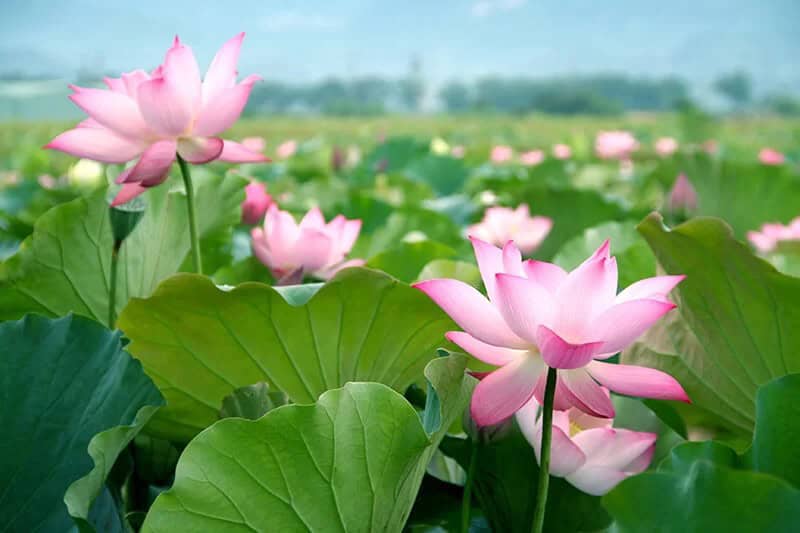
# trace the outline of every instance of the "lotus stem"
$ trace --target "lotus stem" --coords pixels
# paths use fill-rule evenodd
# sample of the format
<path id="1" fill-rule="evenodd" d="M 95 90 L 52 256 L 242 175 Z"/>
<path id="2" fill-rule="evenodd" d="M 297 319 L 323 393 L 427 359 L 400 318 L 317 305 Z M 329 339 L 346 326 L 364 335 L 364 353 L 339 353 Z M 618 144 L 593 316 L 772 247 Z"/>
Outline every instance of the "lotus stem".
<path id="1" fill-rule="evenodd" d="M 115 327 L 116 317 L 116 304 L 117 278 L 119 258 L 119 250 L 121 243 L 115 243 L 112 252 L 111 259 L 110 272 L 108 312 L 108 326 L 112 331 Z"/>
<path id="2" fill-rule="evenodd" d="M 468 533 L 470 524 L 471 500 L 472 488 L 477 461 L 478 449 L 478 441 L 476 437 L 472 442 L 470 460 L 467 472 L 467 476 L 465 482 L 462 502 L 461 525 L 461 529 L 462 533 Z"/>
<path id="3" fill-rule="evenodd" d="M 548 369 L 542 417 L 542 431 L 539 474 L 537 496 L 532 533 L 543 533 L 549 482 L 549 472 L 552 432 L 553 407 L 557 377 L 557 369 L 552 367 Z"/>
<path id="4" fill-rule="evenodd" d="M 195 212 L 194 190 L 188 163 L 178 154 L 177 159 L 180 168 L 186 191 L 191 247 L 194 269 L 196 273 L 202 274 L 202 264 Z"/>

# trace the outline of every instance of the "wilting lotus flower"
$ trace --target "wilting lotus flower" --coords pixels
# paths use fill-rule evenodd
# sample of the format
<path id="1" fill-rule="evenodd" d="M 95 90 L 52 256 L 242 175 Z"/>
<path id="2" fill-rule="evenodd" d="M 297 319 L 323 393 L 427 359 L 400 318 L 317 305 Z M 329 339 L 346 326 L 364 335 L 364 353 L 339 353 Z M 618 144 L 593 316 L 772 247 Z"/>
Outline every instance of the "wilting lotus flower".
<path id="1" fill-rule="evenodd" d="M 655 150 L 658 155 L 662 157 L 667 157 L 671 155 L 678 150 L 678 142 L 674 138 L 668 137 L 663 137 L 658 139 L 655 143 Z"/>
<path id="2" fill-rule="evenodd" d="M 281 144 L 276 148 L 276 153 L 279 158 L 283 159 L 287 159 L 296 153 L 298 144 L 296 140 L 288 140 Z"/>
<path id="3" fill-rule="evenodd" d="M 565 160 L 570 158 L 572 154 L 571 149 L 568 145 L 564 144 L 555 144 L 552 150 L 553 156 L 557 159 L 561 160 Z"/>
<path id="4" fill-rule="evenodd" d="M 638 149 L 639 143 L 631 133 L 626 131 L 603 131 L 598 133 L 595 142 L 595 151 L 599 158 L 606 159 L 612 159 L 625 160 L 629 159 L 632 153 Z"/>
<path id="5" fill-rule="evenodd" d="M 490 154 L 490 158 L 492 162 L 496 164 L 500 164 L 505 163 L 511 160 L 513 156 L 513 150 L 510 146 L 502 145 L 498 145 L 493 147 Z"/>
<path id="6" fill-rule="evenodd" d="M 760 231 L 749 231 L 747 234 L 748 239 L 759 252 L 764 253 L 769 253 L 775 250 L 780 242 L 800 241 L 800 215 L 791 221 L 787 226 L 779 223 L 768 223 L 763 225 Z"/>
<path id="7" fill-rule="evenodd" d="M 544 152 L 541 150 L 534 150 L 521 153 L 519 157 L 521 164 L 525 166 L 534 166 L 540 164 L 544 159 Z"/>
<path id="8" fill-rule="evenodd" d="M 299 271 L 301 275 L 310 275 L 322 279 L 327 279 L 343 268 L 363 265 L 364 261 L 359 259 L 345 260 L 360 232 L 361 220 L 349 220 L 340 214 L 327 225 L 321 212 L 317 206 L 309 210 L 298 226 L 290 213 L 281 210 L 274 204 L 268 208 L 263 228 L 253 228 L 251 232 L 253 251 L 257 258 L 272 271 L 273 275 L 279 279 L 289 276 L 294 276 Z"/>
<path id="9" fill-rule="evenodd" d="M 465 153 L 465 147 L 462 145 L 456 145 L 452 147 L 451 151 L 451 155 L 453 158 L 460 159 L 464 157 Z"/>
<path id="10" fill-rule="evenodd" d="M 654 452 L 657 435 L 653 433 L 612 428 L 612 419 L 594 417 L 573 408 L 566 411 L 554 411 L 551 450 L 550 475 L 562 477 L 581 491 L 596 496 L 605 494 L 627 477 L 640 473 L 649 466 Z M 540 461 L 542 419 L 537 417 L 539 403 L 532 399 L 516 413 L 516 418 L 523 433 L 534 449 L 538 461 Z M 603 389 L 604 394 L 608 395 L 608 389 Z"/>
<path id="11" fill-rule="evenodd" d="M 163 64 L 150 73 L 140 70 L 122 74 L 121 78 L 105 78 L 109 90 L 72 86 L 71 100 L 90 116 L 74 129 L 62 133 L 45 147 L 105 163 L 123 163 L 139 158 L 137 163 L 123 172 L 116 181 L 124 185 L 112 205 L 118 205 L 165 181 L 177 154 L 190 163 L 199 164 L 215 160 L 231 162 L 265 162 L 265 157 L 246 148 L 241 144 L 219 138 L 219 134 L 230 127 L 240 115 L 259 76 L 249 76 L 240 83 L 236 83 L 238 57 L 244 34 L 242 33 L 225 43 L 213 60 L 202 82 L 196 60 L 191 49 L 181 43 L 177 37 L 167 53 Z"/>
<path id="12" fill-rule="evenodd" d="M 491 207 L 487 209 L 481 222 L 469 227 L 467 231 L 469 235 L 483 240 L 495 245 L 501 246 L 513 240 L 522 252 L 527 255 L 535 251 L 548 234 L 552 227 L 552 219 L 541 216 L 530 216 L 528 205 L 523 204 L 514 209 L 503 207 Z"/>
<path id="13" fill-rule="evenodd" d="M 688 400 L 683 388 L 674 378 L 658 370 L 637 366 L 602 362 L 628 346 L 675 305 L 665 297 L 685 276 L 660 276 L 637 281 L 617 295 L 617 261 L 609 256 L 608 240 L 577 268 L 568 273 L 556 265 L 534 260 L 522 261 L 521 253 L 511 241 L 500 249 L 478 239 L 471 238 L 488 299 L 466 283 L 451 279 L 428 280 L 415 285 L 435 301 L 465 332 L 448 332 L 447 338 L 480 360 L 501 367 L 483 378 L 474 391 L 471 404 L 471 415 L 479 426 L 495 424 L 509 417 L 534 397 L 542 404 L 548 366 L 559 368 L 554 408 L 562 411 L 574 407 L 594 416 L 614 417 L 614 407 L 600 385 L 622 394 L 650 398 Z"/>
<path id="14" fill-rule="evenodd" d="M 685 174 L 681 173 L 676 180 L 670 193 L 669 200 L 669 208 L 672 213 L 682 212 L 686 213 L 695 211 L 697 208 L 697 193 L 689 180 Z"/>
<path id="15" fill-rule="evenodd" d="M 331 167 L 334 172 L 339 172 L 344 168 L 345 164 L 345 160 L 346 156 L 344 150 L 338 146 L 334 146 L 331 153 Z"/>
<path id="16" fill-rule="evenodd" d="M 264 215 L 270 205 L 274 203 L 272 198 L 267 192 L 265 184 L 255 181 L 253 181 L 245 187 L 246 198 L 241 207 L 242 211 L 242 219 L 243 223 L 250 225 L 258 223 Z"/>
<path id="17" fill-rule="evenodd" d="M 780 152 L 771 148 L 764 148 L 758 153 L 759 160 L 762 164 L 769 165 L 782 165 L 785 161 L 785 156 Z"/>
<path id="18" fill-rule="evenodd" d="M 248 137 L 241 140 L 241 144 L 246 148 L 252 152 L 261 153 L 265 150 L 266 146 L 266 142 L 264 138 L 260 137 Z"/>

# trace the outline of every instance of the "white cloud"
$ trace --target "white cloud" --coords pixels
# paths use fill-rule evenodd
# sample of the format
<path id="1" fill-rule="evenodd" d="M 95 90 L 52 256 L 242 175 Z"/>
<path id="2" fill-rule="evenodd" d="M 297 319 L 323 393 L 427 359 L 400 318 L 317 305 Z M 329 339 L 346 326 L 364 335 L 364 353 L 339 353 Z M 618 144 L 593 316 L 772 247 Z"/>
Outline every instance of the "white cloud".
<path id="1" fill-rule="evenodd" d="M 272 14 L 262 19 L 260 26 L 263 31 L 270 32 L 303 31 L 330 31 L 339 29 L 344 26 L 344 22 L 341 18 L 315 13 L 304 13 L 296 11 L 285 11 Z"/>
<path id="2" fill-rule="evenodd" d="M 471 10 L 471 14 L 475 17 L 481 18 L 486 17 L 495 13 L 512 11 L 521 7 L 527 3 L 527 0 L 477 0 L 472 5 Z"/>

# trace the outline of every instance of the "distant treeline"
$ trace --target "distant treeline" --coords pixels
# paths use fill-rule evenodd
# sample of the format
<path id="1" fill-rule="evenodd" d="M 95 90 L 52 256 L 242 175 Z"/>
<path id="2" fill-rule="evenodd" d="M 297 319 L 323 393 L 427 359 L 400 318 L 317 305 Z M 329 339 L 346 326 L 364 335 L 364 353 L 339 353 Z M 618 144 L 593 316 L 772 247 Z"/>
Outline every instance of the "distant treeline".
<path id="1" fill-rule="evenodd" d="M 636 79 L 621 75 L 595 75 L 542 79 L 489 77 L 470 84 L 451 82 L 444 86 L 439 95 L 446 109 L 452 112 L 487 110 L 514 113 L 521 113 L 534 111 L 559 114 L 615 114 L 627 111 L 657 111 L 672 110 L 689 99 L 689 90 L 686 82 L 677 78 L 649 79 Z"/>
<path id="2" fill-rule="evenodd" d="M 672 110 L 689 99 L 688 85 L 679 78 L 647 79 L 632 78 L 624 75 L 594 75 L 543 79 L 487 77 L 472 83 L 453 81 L 446 84 L 435 95 L 441 108 L 449 112 L 466 112 L 477 111 L 521 113 L 534 111 L 559 114 L 616 114 L 631 110 L 652 111 Z M 331 79 L 304 85 L 269 82 L 260 84 L 254 89 L 248 109 L 253 114 L 268 113 L 307 112 L 334 114 L 378 114 L 389 111 L 412 112 L 419 110 L 425 95 L 425 86 L 419 78 L 387 79 L 376 76 L 350 80 Z"/>
<path id="3" fill-rule="evenodd" d="M 259 83 L 254 88 L 248 101 L 247 114 L 318 113 L 336 115 L 371 115 L 380 114 L 390 111 L 413 112 L 419 110 L 424 93 L 424 87 L 421 81 L 412 78 L 395 80 L 378 77 L 367 77 L 351 80 L 330 79 L 312 84 L 292 84 L 270 81 Z"/>

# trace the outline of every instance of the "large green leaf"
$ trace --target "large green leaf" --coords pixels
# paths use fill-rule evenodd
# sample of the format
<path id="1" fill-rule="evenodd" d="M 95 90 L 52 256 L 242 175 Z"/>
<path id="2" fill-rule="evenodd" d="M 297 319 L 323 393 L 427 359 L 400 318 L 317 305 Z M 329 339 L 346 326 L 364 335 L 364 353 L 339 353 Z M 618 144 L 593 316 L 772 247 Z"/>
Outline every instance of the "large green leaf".
<path id="1" fill-rule="evenodd" d="M 474 494 L 493 531 L 512 532 L 530 532 L 537 495 L 538 465 L 533 449 L 512 420 L 497 431 L 490 428 L 482 430 L 476 446 L 470 439 L 446 437 L 441 446 L 443 452 L 457 460 L 462 467 L 468 469 L 472 452 L 478 453 L 474 475 Z M 560 532 L 596 531 L 608 525 L 611 520 L 600 504 L 600 498 L 584 494 L 561 478 L 551 477 L 545 520 L 545 532 Z"/>
<path id="2" fill-rule="evenodd" d="M 468 401 L 475 380 L 464 373 L 466 360 L 458 355 L 433 360 L 424 371 L 429 383 L 428 403 L 422 417 L 400 394 L 379 383 L 351 383 L 321 395 L 315 405 L 289 405 L 271 411 L 259 420 L 228 419 L 218 422 L 196 437 L 185 449 L 177 468 L 175 485 L 156 500 L 145 521 L 143 531 L 278 531 L 286 533 L 312 531 L 400 531 L 408 517 L 428 462 L 450 424 L 460 416 Z"/>
<path id="3" fill-rule="evenodd" d="M 681 313 L 648 332 L 642 342 L 622 354 L 625 362 L 658 367 L 672 374 L 682 383 L 695 404 L 712 413 L 732 429 L 747 433 L 752 430 L 755 419 L 755 394 L 758 387 L 775 377 L 800 371 L 800 279 L 781 274 L 734 238 L 729 227 L 717 218 L 696 218 L 670 231 L 663 226 L 659 216 L 654 213 L 638 227 L 663 267 L 669 274 L 686 274 L 686 278 L 673 293 Z"/>
<path id="4" fill-rule="evenodd" d="M 559 251 L 552 261 L 568 271 L 574 269 L 591 255 L 606 239 L 610 240 L 612 252 L 617 259 L 619 272 L 619 285 L 623 288 L 638 280 L 656 275 L 655 259 L 647 244 L 636 231 L 635 227 L 636 223 L 632 221 L 623 222 L 607 222 L 587 229 L 580 235 L 568 241 Z"/>
<path id="5" fill-rule="evenodd" d="M 428 263 L 424 266 L 417 279 L 420 281 L 439 278 L 447 278 L 460 280 L 479 289 L 482 283 L 479 269 L 474 263 L 470 262 L 456 261 L 444 259 L 437 259 Z"/>
<path id="6" fill-rule="evenodd" d="M 306 403 L 316 400 L 324 391 L 344 385 L 348 381 L 377 381 L 401 391 L 418 378 L 427 361 L 434 357 L 436 347 L 445 344 L 443 334 L 455 325 L 426 295 L 380 272 L 364 269 L 345 269 L 311 296 L 305 285 L 277 290 L 259 283 L 246 283 L 226 293 L 201 276 L 182 274 L 166 280 L 150 299 L 133 299 L 120 317 L 119 326 L 132 341 L 130 349 L 166 396 L 168 404 L 153 420 L 148 431 L 173 440 L 186 441 L 215 421 L 222 399 L 236 389 L 262 380 L 284 392 L 295 402 Z M 309 301 L 293 301 L 297 292 Z"/>
<path id="7" fill-rule="evenodd" d="M 125 447 L 163 402 L 158 391 L 137 362 L 123 350 L 119 332 L 111 332 L 94 322 L 81 317 L 71 316 L 55 320 L 28 314 L 22 321 L 0 323 L 0 425 L 3 429 L 0 450 L 0 531 L 68 531 L 74 524 L 70 514 L 83 529 L 89 530 L 89 513 L 93 502 L 100 496 L 106 478 L 118 454 Z"/>
<path id="8" fill-rule="evenodd" d="M 627 217 L 626 210 L 618 204 L 606 199 L 596 191 L 546 187 L 532 187 L 511 195 L 515 205 L 525 203 L 529 205 L 531 214 L 551 217 L 553 221 L 552 230 L 533 256 L 548 261 L 568 241 L 586 229 L 606 221 L 623 220 Z"/>
<path id="9" fill-rule="evenodd" d="M 0 320 L 16 319 L 30 311 L 54 317 L 72 312 L 106 323 L 112 239 L 105 188 L 88 196 L 54 207 L 37 220 L 33 235 L 24 241 L 19 251 L 0 266 Z M 185 194 L 180 186 L 170 191 L 169 183 L 146 192 L 148 206 L 144 218 L 123 245 L 120 257 L 117 298 L 117 306 L 120 311 L 130 297 L 149 296 L 161 280 L 178 271 L 189 250 L 188 226 Z M 243 178 L 232 176 L 224 178 L 198 172 L 195 181 L 199 231 L 201 236 L 215 233 L 238 222 L 240 217 L 239 207 L 244 198 L 243 188 L 246 182 Z"/>
<path id="10" fill-rule="evenodd" d="M 463 237 L 461 228 L 447 216 L 441 213 L 421 208 L 405 208 L 392 213 L 379 228 L 367 238 L 360 238 L 351 254 L 354 257 L 371 257 L 395 246 L 400 242 L 415 234 L 451 247 L 459 251 L 469 248 L 468 241 Z"/>
<path id="11" fill-rule="evenodd" d="M 436 259 L 450 259 L 455 256 L 455 252 L 452 248 L 434 241 L 423 240 L 416 242 L 404 242 L 369 259 L 367 263 L 368 267 L 384 271 L 402 281 L 411 283 L 416 280 L 423 269 L 428 263 Z"/>
<path id="12" fill-rule="evenodd" d="M 659 170 L 659 176 L 670 186 L 679 172 L 686 172 L 698 194 L 698 215 L 721 217 L 732 226 L 737 236 L 743 238 L 748 230 L 756 229 L 765 222 L 779 221 L 785 223 L 798 214 L 798 205 L 800 205 L 800 177 L 790 165 L 776 166 L 769 166 L 757 163 L 745 164 L 728 159 L 722 160 L 713 160 L 705 158 L 693 158 L 686 161 L 681 169 Z"/>
<path id="13" fill-rule="evenodd" d="M 758 418 L 751 450 L 739 457 L 733 449 L 714 441 L 686 443 L 674 448 L 670 457 L 663 461 L 657 472 L 649 472 L 626 480 L 604 498 L 603 503 L 614 517 L 619 531 L 685 531 L 694 532 L 717 531 L 795 531 L 800 515 L 800 461 L 796 452 L 796 443 L 800 435 L 800 418 L 796 399 L 800 394 L 800 373 L 778 378 L 758 390 Z"/>
<path id="14" fill-rule="evenodd" d="M 438 194 L 443 196 L 459 192 L 463 186 L 468 174 L 466 168 L 461 160 L 446 156 L 429 155 L 415 161 L 405 170 L 405 174 L 414 180 L 428 184 Z"/>

